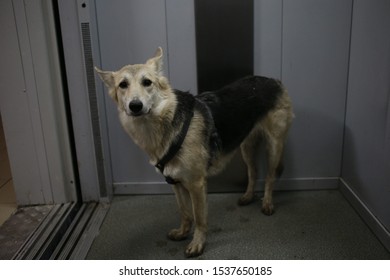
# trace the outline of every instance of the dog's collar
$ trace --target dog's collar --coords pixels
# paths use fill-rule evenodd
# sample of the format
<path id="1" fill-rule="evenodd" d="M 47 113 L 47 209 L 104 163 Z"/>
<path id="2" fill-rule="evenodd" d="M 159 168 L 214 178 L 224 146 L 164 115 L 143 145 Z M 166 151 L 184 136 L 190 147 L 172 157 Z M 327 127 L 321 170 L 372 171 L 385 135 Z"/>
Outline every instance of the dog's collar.
<path id="1" fill-rule="evenodd" d="M 177 121 L 178 117 L 184 119 L 180 131 L 173 140 L 172 143 L 163 157 L 159 160 L 155 166 L 163 174 L 166 165 L 169 161 L 173 159 L 180 149 L 184 141 L 186 136 L 192 119 L 194 114 L 194 109 L 195 99 L 193 99 L 190 107 L 186 108 L 186 110 L 181 110 L 181 108 L 177 108 L 175 114 L 174 118 L 173 123 Z M 166 182 L 169 184 L 175 184 L 180 183 L 169 176 L 165 176 Z M 177 106 L 181 106 L 179 102 Z"/>

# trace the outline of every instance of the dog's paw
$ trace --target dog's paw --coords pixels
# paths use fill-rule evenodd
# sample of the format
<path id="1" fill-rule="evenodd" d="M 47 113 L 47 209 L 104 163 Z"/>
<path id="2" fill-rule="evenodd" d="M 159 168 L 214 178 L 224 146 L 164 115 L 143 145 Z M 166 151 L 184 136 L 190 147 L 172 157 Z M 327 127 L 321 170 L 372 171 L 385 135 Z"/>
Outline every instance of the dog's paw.
<path id="1" fill-rule="evenodd" d="M 238 205 L 241 206 L 243 206 L 248 205 L 254 201 L 255 196 L 252 194 L 253 195 L 244 194 L 238 201 Z"/>
<path id="2" fill-rule="evenodd" d="M 184 232 L 180 229 L 172 229 L 168 234 L 168 238 L 174 241 L 181 241 L 187 239 L 189 232 Z"/>
<path id="3" fill-rule="evenodd" d="M 264 214 L 268 216 L 272 215 L 274 212 L 274 208 L 272 203 L 263 203 L 262 208 L 263 215 Z"/>
<path id="4" fill-rule="evenodd" d="M 191 258 L 199 256 L 203 253 L 205 247 L 205 243 L 197 243 L 193 241 L 186 247 L 185 253 L 186 257 Z"/>

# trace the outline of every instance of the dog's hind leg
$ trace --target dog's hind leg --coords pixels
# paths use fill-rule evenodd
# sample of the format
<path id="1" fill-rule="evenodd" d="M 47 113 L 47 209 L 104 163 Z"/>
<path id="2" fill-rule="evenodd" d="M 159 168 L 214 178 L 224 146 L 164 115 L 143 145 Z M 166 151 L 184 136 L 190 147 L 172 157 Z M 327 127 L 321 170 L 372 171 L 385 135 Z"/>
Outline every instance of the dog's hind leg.
<path id="1" fill-rule="evenodd" d="M 273 186 L 276 178 L 280 176 L 283 171 L 283 152 L 288 130 L 291 122 L 292 114 L 290 111 L 281 109 L 275 111 L 268 115 L 267 119 L 263 123 L 263 130 L 267 144 L 267 173 L 265 181 L 265 186 L 264 195 L 262 203 L 262 212 L 267 215 L 272 215 L 274 211 L 272 199 Z"/>
<path id="2" fill-rule="evenodd" d="M 262 212 L 266 215 L 272 215 L 274 211 L 272 199 L 273 189 L 274 183 L 278 172 L 279 166 L 282 166 L 282 160 L 283 148 L 284 144 L 281 140 L 272 137 L 268 137 L 267 142 L 267 163 L 268 163 L 266 179 L 265 180 L 265 186 L 264 195 L 262 203 Z"/>
<path id="3" fill-rule="evenodd" d="M 181 226 L 177 229 L 172 229 L 168 234 L 168 238 L 175 241 L 178 241 L 186 239 L 190 233 L 193 221 L 193 217 L 191 205 L 191 199 L 189 194 L 187 190 L 181 184 L 177 184 L 173 186 L 173 188 L 175 193 L 178 206 L 180 211 L 181 219 Z"/>
<path id="4" fill-rule="evenodd" d="M 254 189 L 256 182 L 257 177 L 256 158 L 256 151 L 257 145 L 259 141 L 258 137 L 259 137 L 258 133 L 255 128 L 251 133 L 244 141 L 240 146 L 242 155 L 244 161 L 247 166 L 248 182 L 247 188 L 245 193 L 238 201 L 238 205 L 247 205 L 254 201 Z"/>

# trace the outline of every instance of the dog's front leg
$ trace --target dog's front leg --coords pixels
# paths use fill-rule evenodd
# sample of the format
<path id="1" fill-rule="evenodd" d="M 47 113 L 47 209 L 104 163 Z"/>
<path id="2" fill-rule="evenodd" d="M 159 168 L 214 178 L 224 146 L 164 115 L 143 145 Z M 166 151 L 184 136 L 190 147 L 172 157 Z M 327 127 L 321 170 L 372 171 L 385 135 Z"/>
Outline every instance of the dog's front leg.
<path id="1" fill-rule="evenodd" d="M 181 226 L 177 229 L 173 229 L 168 233 L 168 237 L 172 240 L 177 241 L 183 240 L 187 238 L 190 232 L 192 225 L 193 221 L 193 217 L 191 205 L 191 199 L 187 190 L 180 183 L 173 186 L 174 191 L 176 196 L 177 203 L 180 211 L 181 219 Z"/>
<path id="2" fill-rule="evenodd" d="M 194 257 L 198 256 L 202 254 L 205 247 L 207 230 L 207 203 L 206 190 L 207 186 L 205 177 L 198 180 L 199 181 L 189 183 L 186 187 L 188 189 L 192 203 L 194 220 L 195 220 L 195 229 L 193 239 L 187 247 L 185 253 L 187 257 Z"/>

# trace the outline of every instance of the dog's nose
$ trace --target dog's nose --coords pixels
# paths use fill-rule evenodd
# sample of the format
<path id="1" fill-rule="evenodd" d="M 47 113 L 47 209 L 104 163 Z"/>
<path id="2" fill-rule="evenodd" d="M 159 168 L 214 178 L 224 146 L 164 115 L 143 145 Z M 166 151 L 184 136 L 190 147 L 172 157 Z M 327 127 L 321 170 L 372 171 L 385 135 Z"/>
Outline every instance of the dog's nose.
<path id="1" fill-rule="evenodd" d="M 129 104 L 129 108 L 132 113 L 136 114 L 140 113 L 143 107 L 143 103 L 139 100 L 136 99 L 136 100 L 131 101 Z"/>

